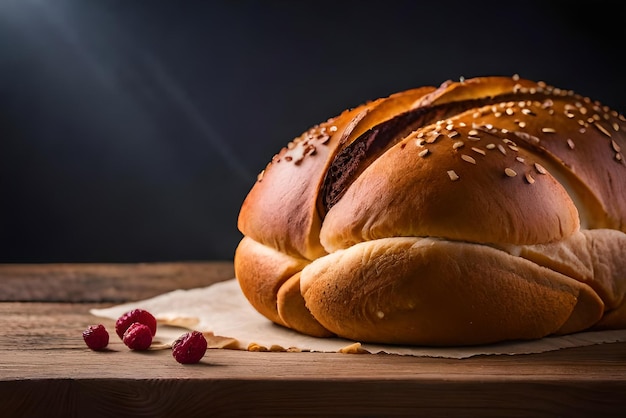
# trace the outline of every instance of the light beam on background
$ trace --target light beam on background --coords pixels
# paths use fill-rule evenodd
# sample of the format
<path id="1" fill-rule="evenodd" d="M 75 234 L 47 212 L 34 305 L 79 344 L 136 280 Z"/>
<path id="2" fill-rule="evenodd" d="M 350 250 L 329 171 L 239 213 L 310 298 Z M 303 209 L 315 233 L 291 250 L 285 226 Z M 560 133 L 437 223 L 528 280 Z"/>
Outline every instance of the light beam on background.
<path id="1" fill-rule="evenodd" d="M 135 78 L 134 82 L 148 84 L 150 89 L 159 91 L 159 100 L 167 100 L 186 117 L 192 127 L 196 128 L 236 176 L 246 183 L 255 178 L 255 174 L 250 172 L 211 122 L 193 102 L 181 84 L 169 74 L 166 68 L 155 55 L 133 42 L 133 38 L 124 32 L 124 28 L 108 16 L 105 10 L 90 10 L 91 16 L 98 16 L 100 22 L 97 26 L 91 18 L 86 29 L 80 27 L 80 16 L 72 17 L 75 11 L 71 9 L 72 2 L 51 2 L 43 0 L 2 0 L 0 6 L 0 19 L 25 35 L 42 49 L 42 53 L 53 54 L 54 49 L 45 44 L 49 41 L 44 31 L 51 28 L 60 36 L 66 46 L 72 49 L 80 58 L 92 74 L 105 89 L 115 89 L 120 97 L 133 101 L 137 109 L 142 106 L 137 97 L 132 97 L 121 79 L 120 73 L 129 72 L 128 68 L 120 70 L 119 66 L 140 64 L 139 71 L 147 71 L 151 74 L 142 74 L 140 78 Z M 39 28 L 32 24 L 32 17 L 36 19 L 43 19 L 49 28 Z M 98 8 L 103 3 L 93 2 L 79 3 L 82 10 L 87 7 Z M 170 160 L 176 153 L 167 153 Z M 159 149 L 168 149 L 161 143 Z M 76 69 L 68 68 L 68 73 Z"/>
<path id="2" fill-rule="evenodd" d="M 212 145 L 231 168 L 242 180 L 248 181 L 255 176 L 249 171 L 243 163 L 231 149 L 223 138 L 204 115 L 199 111 L 180 84 L 170 76 L 162 65 L 152 56 L 144 54 L 143 58 L 164 91 L 172 102 L 185 113 L 188 118 L 200 131 L 203 135 Z"/>

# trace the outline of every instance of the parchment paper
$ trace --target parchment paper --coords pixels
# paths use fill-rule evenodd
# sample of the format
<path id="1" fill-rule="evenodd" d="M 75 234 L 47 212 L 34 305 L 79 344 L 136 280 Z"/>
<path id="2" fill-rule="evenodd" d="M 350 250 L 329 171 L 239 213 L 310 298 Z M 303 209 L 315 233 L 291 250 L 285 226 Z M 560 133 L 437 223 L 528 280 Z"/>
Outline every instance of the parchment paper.
<path id="1" fill-rule="evenodd" d="M 300 351 L 323 352 L 368 353 L 384 353 L 404 355 L 453 358 L 466 358 L 478 355 L 511 355 L 537 353 L 575 347 L 605 343 L 626 341 L 626 330 L 586 332 L 566 336 L 550 337 L 528 342 L 511 342 L 481 346 L 441 348 L 371 344 L 337 338 L 317 338 L 307 336 L 274 324 L 254 310 L 242 294 L 235 278 L 206 287 L 187 290 L 176 290 L 148 299 L 90 311 L 95 316 L 115 319 L 131 309 L 140 308 L 150 311 L 157 319 L 159 325 L 153 348 L 167 348 L 181 334 L 191 329 L 203 332 L 208 336 L 210 347 L 258 351 Z"/>

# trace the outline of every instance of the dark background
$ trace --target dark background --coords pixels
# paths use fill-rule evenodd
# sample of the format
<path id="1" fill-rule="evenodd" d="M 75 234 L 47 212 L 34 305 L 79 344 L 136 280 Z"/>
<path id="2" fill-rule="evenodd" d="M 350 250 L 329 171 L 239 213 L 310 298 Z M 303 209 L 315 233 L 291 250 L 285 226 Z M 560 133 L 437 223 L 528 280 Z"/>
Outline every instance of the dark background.
<path id="1" fill-rule="evenodd" d="M 404 89 L 482 75 L 520 75 L 583 94 L 626 113 L 626 28 L 626 2 L 527 2 L 313 1 L 106 1 L 0 0 L 0 262 L 125 262 L 230 259 L 241 237 L 235 226 L 239 208 L 258 173 L 282 146 L 311 126 L 360 103 Z"/>

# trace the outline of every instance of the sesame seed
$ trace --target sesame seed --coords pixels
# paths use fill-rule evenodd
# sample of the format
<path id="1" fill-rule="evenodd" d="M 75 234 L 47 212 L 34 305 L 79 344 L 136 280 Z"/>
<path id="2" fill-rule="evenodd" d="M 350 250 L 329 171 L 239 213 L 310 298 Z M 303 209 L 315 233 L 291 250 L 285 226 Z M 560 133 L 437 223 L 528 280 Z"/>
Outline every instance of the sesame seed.
<path id="1" fill-rule="evenodd" d="M 454 129 L 454 125 L 451 123 L 449 123 L 446 127 L 446 129 L 451 131 L 452 130 Z"/>
<path id="2" fill-rule="evenodd" d="M 526 123 L 522 121 L 518 121 L 517 123 L 520 128 L 522 128 L 526 127 Z"/>
<path id="3" fill-rule="evenodd" d="M 536 116 L 536 115 L 532 110 L 528 108 L 525 108 L 521 110 L 523 114 L 532 116 Z"/>
<path id="4" fill-rule="evenodd" d="M 512 169 L 507 167 L 504 171 L 507 176 L 510 177 L 514 177 L 518 174 Z"/>
<path id="5" fill-rule="evenodd" d="M 518 162 L 523 163 L 525 162 L 525 159 L 523 157 L 517 156 L 516 159 Z"/>
<path id="6" fill-rule="evenodd" d="M 567 145 L 568 143 L 569 148 L 573 150 L 575 147 L 575 145 L 572 139 L 568 138 L 567 141 Z"/>
<path id="7" fill-rule="evenodd" d="M 454 148 L 452 149 L 456 149 L 455 150 L 464 146 L 464 142 L 462 141 L 458 141 L 454 143 L 452 147 Z"/>
<path id="8" fill-rule="evenodd" d="M 421 150 L 418 154 L 420 157 L 424 157 L 429 154 L 429 149 L 423 149 L 425 150 Z"/>
<path id="9" fill-rule="evenodd" d="M 519 151 L 518 147 L 514 146 L 516 145 L 510 145 L 509 143 L 508 147 L 512 150 L 516 152 Z"/>
<path id="10" fill-rule="evenodd" d="M 491 150 L 492 149 L 496 148 L 496 145 L 492 143 L 489 144 L 488 145 L 487 143 L 486 148 Z"/>
<path id="11" fill-rule="evenodd" d="M 506 150 L 503 145 L 499 144 L 498 143 L 497 147 L 500 152 L 504 155 L 506 155 Z"/>
<path id="12" fill-rule="evenodd" d="M 479 132 L 475 129 L 471 129 L 468 133 L 469 136 L 478 136 L 479 134 Z"/>
<path id="13" fill-rule="evenodd" d="M 459 135 L 461 135 L 456 131 L 451 131 L 448 135 L 449 138 L 453 138 Z"/>
<path id="14" fill-rule="evenodd" d="M 510 107 L 505 110 L 505 113 L 510 116 L 514 114 L 514 110 Z"/>
<path id="15" fill-rule="evenodd" d="M 377 317 L 381 319 L 385 316 L 384 312 L 380 311 L 376 311 L 378 312 L 376 313 Z"/>
<path id="16" fill-rule="evenodd" d="M 334 125 L 329 128 L 330 132 L 336 132 L 338 128 L 336 128 L 338 127 Z"/>
<path id="17" fill-rule="evenodd" d="M 596 122 L 594 122 L 594 126 L 595 125 L 597 129 L 610 138 L 611 138 L 611 133 L 605 128 L 600 124 Z"/>
<path id="18" fill-rule="evenodd" d="M 455 181 L 459 179 L 459 177 L 454 170 L 448 170 L 447 173 L 450 179 L 450 180 Z"/>
<path id="19" fill-rule="evenodd" d="M 314 155 L 318 152 L 317 151 L 316 147 L 312 144 L 308 144 L 305 148 L 303 152 L 306 155 Z"/>
<path id="20" fill-rule="evenodd" d="M 534 166 L 538 173 L 542 174 L 546 174 L 547 172 L 547 171 L 541 164 L 537 163 L 535 163 Z"/>
<path id="21" fill-rule="evenodd" d="M 531 175 L 530 173 L 526 173 L 525 176 L 526 181 L 530 184 L 532 184 L 536 181 L 535 180 Z"/>
<path id="22" fill-rule="evenodd" d="M 611 143 L 612 147 L 614 151 L 619 153 L 621 151 L 621 147 L 617 144 L 615 140 L 612 140 Z"/>
<path id="23" fill-rule="evenodd" d="M 587 114 L 588 110 L 584 107 L 581 106 L 579 109 L 579 112 L 583 115 Z"/>
<path id="24" fill-rule="evenodd" d="M 473 150 L 473 151 L 478 153 L 482 155 L 486 155 L 486 152 L 485 151 L 481 149 L 476 147 L 472 147 L 471 150 Z"/>
<path id="25" fill-rule="evenodd" d="M 615 154 L 615 159 L 618 161 L 622 161 L 622 156 L 619 152 Z"/>
<path id="26" fill-rule="evenodd" d="M 462 154 L 461 157 L 463 160 L 467 162 L 472 164 L 476 164 L 476 160 L 472 157 L 468 155 Z"/>
<path id="27" fill-rule="evenodd" d="M 618 123 L 616 122 L 615 121 L 612 125 L 613 128 L 615 132 L 619 131 L 620 128 Z"/>
<path id="28" fill-rule="evenodd" d="M 442 135 L 436 132 L 431 137 L 426 140 L 427 143 L 433 143 Z"/>
<path id="29" fill-rule="evenodd" d="M 540 130 L 544 133 L 554 133 L 557 131 L 553 128 L 543 128 Z"/>

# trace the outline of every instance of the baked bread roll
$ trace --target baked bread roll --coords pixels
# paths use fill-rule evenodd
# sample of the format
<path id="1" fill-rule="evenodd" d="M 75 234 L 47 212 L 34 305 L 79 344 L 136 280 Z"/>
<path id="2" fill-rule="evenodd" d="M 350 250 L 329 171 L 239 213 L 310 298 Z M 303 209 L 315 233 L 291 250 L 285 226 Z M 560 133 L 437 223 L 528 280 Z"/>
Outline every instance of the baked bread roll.
<path id="1" fill-rule="evenodd" d="M 508 340 L 525 340 L 589 330 L 626 328 L 626 166 L 622 149 L 626 149 L 626 119 L 617 112 L 576 93 L 516 77 L 480 77 L 406 91 L 360 105 L 308 130 L 281 150 L 261 172 L 242 205 L 237 225 L 244 236 L 234 254 L 235 272 L 242 291 L 253 307 L 273 322 L 315 337 L 337 336 L 362 342 L 440 346 L 485 344 Z"/>

